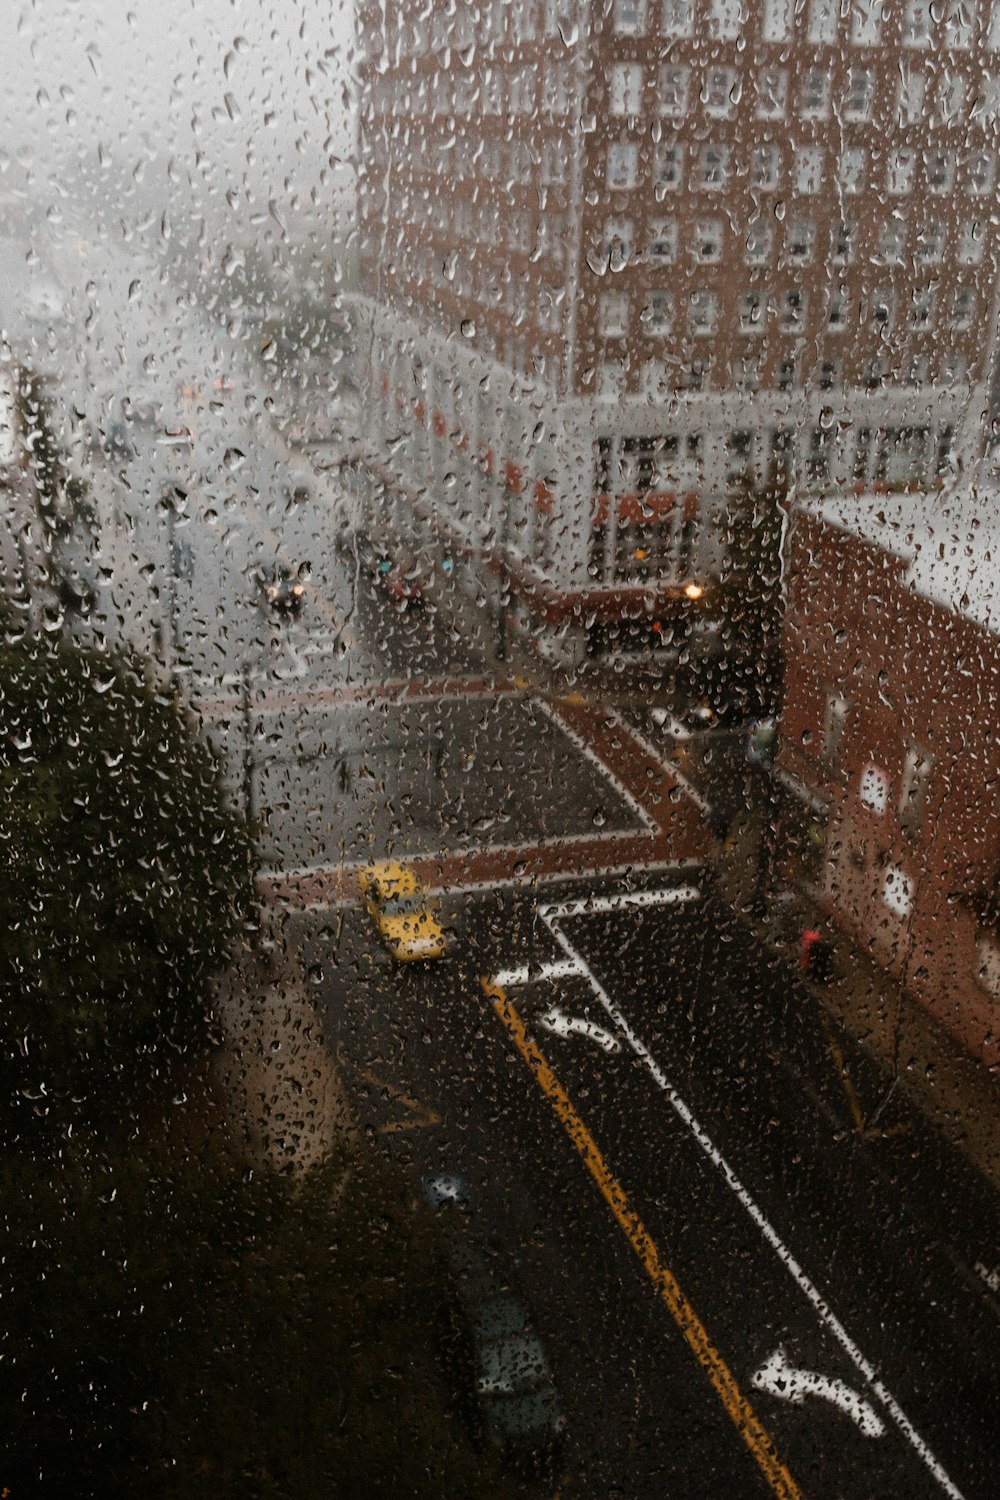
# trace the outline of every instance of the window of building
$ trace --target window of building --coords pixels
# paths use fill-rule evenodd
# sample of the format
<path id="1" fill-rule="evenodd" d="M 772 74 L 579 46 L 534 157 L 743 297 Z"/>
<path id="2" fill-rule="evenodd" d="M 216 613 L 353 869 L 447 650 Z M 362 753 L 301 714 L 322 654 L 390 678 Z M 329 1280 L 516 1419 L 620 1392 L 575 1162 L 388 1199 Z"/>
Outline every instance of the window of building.
<path id="1" fill-rule="evenodd" d="M 925 224 L 917 236 L 917 254 L 919 259 L 931 263 L 938 263 L 943 259 L 945 236 L 945 229 L 942 221 L 932 220 Z"/>
<path id="2" fill-rule="evenodd" d="M 780 43 L 789 41 L 792 35 L 795 11 L 795 0 L 764 0 L 764 17 L 763 32 L 765 42 Z"/>
<path id="3" fill-rule="evenodd" d="M 907 0 L 904 14 L 903 33 L 904 46 L 923 48 L 929 46 L 931 34 L 931 0 Z"/>
<path id="4" fill-rule="evenodd" d="M 645 28 L 645 0 L 614 0 L 613 16 L 614 30 L 618 35 L 642 35 Z"/>
<path id="5" fill-rule="evenodd" d="M 851 43 L 856 46 L 875 46 L 879 43 L 883 0 L 852 0 L 851 31 Z"/>
<path id="6" fill-rule="evenodd" d="M 934 302 L 936 289 L 932 286 L 925 287 L 914 289 L 911 299 L 911 307 L 910 320 L 913 326 L 919 329 L 928 329 L 933 325 Z"/>
<path id="7" fill-rule="evenodd" d="M 641 316 L 646 332 L 653 335 L 663 335 L 670 332 L 673 324 L 673 297 L 671 293 L 660 290 L 647 292 L 646 302 Z"/>
<path id="8" fill-rule="evenodd" d="M 975 945 L 975 976 L 977 982 L 987 994 L 996 999 L 1000 999 L 1000 944 L 991 933 L 982 932 L 977 934 Z"/>
<path id="9" fill-rule="evenodd" d="M 802 329 L 804 322 L 806 301 L 804 293 L 798 289 L 789 289 L 784 294 L 781 306 L 781 327 L 786 332 L 796 332 Z"/>
<path id="10" fill-rule="evenodd" d="M 718 299 L 714 292 L 707 290 L 697 290 L 690 297 L 690 325 L 695 336 L 704 337 L 712 335 L 716 332 L 718 317 Z"/>
<path id="11" fill-rule="evenodd" d="M 624 336 L 627 332 L 629 308 L 627 294 L 622 292 L 608 292 L 602 294 L 600 300 L 600 332 L 605 337 L 615 337 Z"/>
<path id="12" fill-rule="evenodd" d="M 982 260 L 985 242 L 985 221 L 976 220 L 965 223 L 962 227 L 957 248 L 957 260 L 961 265 L 978 265 Z"/>
<path id="13" fill-rule="evenodd" d="M 823 147 L 817 144 L 798 147 L 795 154 L 795 185 L 798 192 L 804 195 L 813 195 L 819 192 L 821 184 L 824 155 Z"/>
<path id="14" fill-rule="evenodd" d="M 912 66 L 902 65 L 900 69 L 897 84 L 897 112 L 901 124 L 915 124 L 923 118 L 926 92 L 926 75 Z"/>
<path id="15" fill-rule="evenodd" d="M 878 256 L 884 263 L 895 264 L 901 263 L 906 236 L 906 225 L 903 220 L 893 217 L 883 224 L 879 237 L 878 248 Z"/>
<path id="16" fill-rule="evenodd" d="M 610 76 L 610 113 L 616 116 L 639 116 L 642 112 L 643 76 L 644 72 L 642 65 L 637 63 L 620 63 L 612 66 Z"/>
<path id="17" fill-rule="evenodd" d="M 926 811 L 929 782 L 934 760 L 928 752 L 915 744 L 910 744 L 906 749 L 900 786 L 899 805 L 899 818 L 902 831 L 911 838 L 918 838 L 922 830 Z"/>
<path id="18" fill-rule="evenodd" d="M 942 19 L 942 40 L 945 47 L 960 51 L 965 51 L 971 48 L 975 30 L 975 11 L 971 0 L 951 0 L 944 8 Z"/>
<path id="19" fill-rule="evenodd" d="M 800 105 L 800 114 L 806 118 L 816 118 L 825 117 L 829 111 L 830 95 L 830 74 L 829 69 L 814 67 L 807 70 L 802 86 Z"/>
<path id="20" fill-rule="evenodd" d="M 715 263 L 721 260 L 723 227 L 722 220 L 717 218 L 697 220 L 694 231 L 693 246 L 695 259 L 704 263 Z"/>
<path id="21" fill-rule="evenodd" d="M 686 65 L 666 64 L 660 69 L 659 86 L 659 110 L 663 115 L 676 118 L 685 116 L 687 109 L 690 70 Z"/>
<path id="22" fill-rule="evenodd" d="M 812 220 L 798 217 L 791 221 L 786 242 L 787 252 L 790 259 L 801 262 L 808 262 L 812 257 L 814 242 L 814 225 Z"/>
<path id="23" fill-rule="evenodd" d="M 721 40 L 736 40 L 740 33 L 742 17 L 740 0 L 708 0 L 709 11 L 708 24 L 709 36 Z"/>
<path id="24" fill-rule="evenodd" d="M 952 306 L 952 325 L 957 330 L 967 330 L 972 324 L 976 303 L 975 291 L 969 287 L 958 287 L 954 294 Z"/>
<path id="25" fill-rule="evenodd" d="M 993 187 L 996 165 L 996 154 L 991 150 L 985 150 L 975 154 L 970 161 L 969 168 L 968 190 L 970 194 L 978 196 L 989 193 Z"/>
<path id="26" fill-rule="evenodd" d="M 716 145 L 710 144 L 702 147 L 699 154 L 698 167 L 698 184 L 705 191 L 718 191 L 725 187 L 729 176 L 731 157 L 731 148 L 727 145 Z"/>
<path id="27" fill-rule="evenodd" d="M 932 150 L 927 157 L 927 185 L 930 192 L 937 194 L 944 194 L 950 191 L 954 183 L 956 161 L 954 152 L 949 150 Z"/>
<path id="28" fill-rule="evenodd" d="M 844 193 L 848 195 L 860 194 L 863 190 L 867 158 L 867 151 L 862 147 L 847 147 L 840 157 L 838 172 L 838 181 Z"/>
<path id="29" fill-rule="evenodd" d="M 785 115 L 788 87 L 788 70 L 784 67 L 769 67 L 760 71 L 756 77 L 755 82 L 757 96 L 756 113 L 759 118 L 779 118 Z"/>
<path id="30" fill-rule="evenodd" d="M 772 189 L 777 188 L 780 160 L 778 147 L 773 145 L 762 145 L 754 148 L 751 159 L 751 185 L 763 189 Z"/>
<path id="31" fill-rule="evenodd" d="M 688 37 L 693 34 L 694 18 L 694 0 L 662 0 L 662 30 L 665 37 Z"/>
<path id="32" fill-rule="evenodd" d="M 902 919 L 909 916 L 912 906 L 914 883 L 912 877 L 908 875 L 898 865 L 890 865 L 885 868 L 881 893 L 883 903 L 890 912 Z"/>
<path id="33" fill-rule="evenodd" d="M 772 239 L 772 232 L 770 224 L 759 217 L 749 225 L 746 243 L 746 260 L 751 264 L 760 264 L 767 261 L 770 254 Z"/>
<path id="34" fill-rule="evenodd" d="M 683 149 L 678 143 L 660 147 L 655 155 L 655 186 L 658 192 L 674 191 L 680 186 L 682 178 L 683 162 Z"/>
<path id="35" fill-rule="evenodd" d="M 731 112 L 733 104 L 732 95 L 735 83 L 735 70 L 729 67 L 707 68 L 700 98 L 706 113 L 715 117 L 724 117 Z"/>
<path id="36" fill-rule="evenodd" d="M 656 220 L 650 228 L 650 246 L 649 253 L 652 260 L 667 263 L 675 262 L 677 255 L 677 223 L 674 218 Z"/>
<path id="37" fill-rule="evenodd" d="M 912 192 L 916 161 L 916 153 L 911 147 L 892 152 L 889 159 L 888 182 L 889 193 L 894 196 L 908 195 Z"/>
<path id="38" fill-rule="evenodd" d="M 905 381 L 908 386 L 917 388 L 926 384 L 928 376 L 928 358 L 926 354 L 912 356 L 906 370 Z"/>
<path id="39" fill-rule="evenodd" d="M 810 0 L 808 38 L 812 44 L 833 44 L 837 38 L 837 25 L 840 9 L 839 0 Z"/>
<path id="40" fill-rule="evenodd" d="M 603 255 L 609 265 L 615 268 L 623 266 L 633 255 L 633 225 L 631 219 L 617 218 L 606 222 L 602 247 Z"/>
<path id="41" fill-rule="evenodd" d="M 876 290 L 872 299 L 872 319 L 876 326 L 882 329 L 886 328 L 892 323 L 895 304 L 895 296 L 891 288 L 883 287 Z"/>
<path id="42" fill-rule="evenodd" d="M 836 290 L 831 297 L 828 315 L 828 328 L 830 332 L 842 332 L 846 326 L 848 313 L 848 301 L 846 295 L 842 292 Z"/>
<path id="43" fill-rule="evenodd" d="M 884 769 L 874 763 L 870 763 L 862 769 L 859 781 L 858 794 L 862 803 L 868 810 L 881 816 L 885 813 L 888 800 L 888 778 Z"/>
<path id="44" fill-rule="evenodd" d="M 851 68 L 849 75 L 849 79 L 844 101 L 844 115 L 846 119 L 860 121 L 868 118 L 872 104 L 874 76 L 869 69 Z"/>
<path id="45" fill-rule="evenodd" d="M 759 291 L 751 291 L 742 295 L 740 302 L 740 331 L 749 334 L 762 332 L 765 304 L 763 294 Z"/>
<path id="46" fill-rule="evenodd" d="M 796 362 L 793 356 L 785 356 L 779 362 L 777 376 L 777 384 L 779 391 L 787 391 L 793 389 L 796 384 Z"/>
<path id="47" fill-rule="evenodd" d="M 618 142 L 609 145 L 607 163 L 607 183 L 611 189 L 628 189 L 636 186 L 638 167 L 638 149 L 635 143 Z"/>
<path id="48" fill-rule="evenodd" d="M 1000 50 L 1000 0 L 992 0 L 989 13 L 989 20 L 987 36 L 987 43 L 990 49 L 994 51 Z"/>
<path id="49" fill-rule="evenodd" d="M 831 391 L 839 382 L 840 371 L 839 363 L 832 359 L 827 359 L 821 362 L 819 380 L 820 389 L 824 391 Z"/>

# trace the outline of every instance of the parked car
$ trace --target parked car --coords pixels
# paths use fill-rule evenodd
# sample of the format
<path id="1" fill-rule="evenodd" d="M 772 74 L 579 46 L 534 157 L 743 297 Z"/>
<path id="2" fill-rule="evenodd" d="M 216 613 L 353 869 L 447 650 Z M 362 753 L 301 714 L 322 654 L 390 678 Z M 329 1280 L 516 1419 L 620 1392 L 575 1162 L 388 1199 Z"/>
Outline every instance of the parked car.
<path id="1" fill-rule="evenodd" d="M 301 609 L 305 592 L 305 587 L 299 576 L 283 565 L 279 564 L 261 573 L 260 580 L 264 601 L 268 607 L 279 613 L 287 615 L 297 615 Z"/>
<path id="2" fill-rule="evenodd" d="M 514 1272 L 496 1249 L 487 1250 L 481 1242 L 472 1197 L 465 1179 L 459 1173 L 443 1173 L 423 1178 L 423 1194 L 428 1206 L 444 1216 L 445 1253 L 454 1287 L 452 1362 L 470 1406 L 475 1427 L 507 1460 L 537 1468 L 550 1466 L 557 1454 L 565 1423 L 550 1367 L 540 1338 L 516 1286 Z"/>
<path id="3" fill-rule="evenodd" d="M 395 861 L 382 861 L 359 872 L 358 882 L 363 904 L 387 949 L 394 958 L 401 962 L 437 959 L 445 955 L 448 945 L 445 930 L 425 888 L 411 870 Z"/>

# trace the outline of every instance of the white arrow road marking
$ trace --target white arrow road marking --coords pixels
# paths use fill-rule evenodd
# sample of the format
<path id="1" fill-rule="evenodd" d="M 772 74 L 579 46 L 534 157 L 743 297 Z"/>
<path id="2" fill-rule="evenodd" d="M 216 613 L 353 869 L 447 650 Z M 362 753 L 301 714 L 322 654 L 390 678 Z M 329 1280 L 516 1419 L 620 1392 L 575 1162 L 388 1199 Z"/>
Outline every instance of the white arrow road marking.
<path id="1" fill-rule="evenodd" d="M 619 893 L 602 897 L 593 896 L 558 904 L 543 905 L 539 909 L 539 915 L 548 926 L 554 920 L 582 915 L 593 915 L 613 912 L 628 908 L 648 908 L 689 903 L 701 898 L 701 889 L 695 885 L 680 885 L 661 889 Z"/>
<path id="2" fill-rule="evenodd" d="M 539 1024 L 547 1030 L 559 1036 L 579 1035 L 595 1042 L 608 1052 L 619 1052 L 621 1043 L 610 1032 L 583 1018 L 568 1015 L 557 1007 L 553 1006 L 539 1018 Z"/>
<path id="3" fill-rule="evenodd" d="M 783 1349 L 778 1347 L 751 1377 L 751 1384 L 757 1389 L 796 1405 L 802 1404 L 806 1397 L 815 1397 L 833 1404 L 855 1423 L 865 1437 L 876 1438 L 884 1435 L 885 1425 L 871 1405 L 842 1380 L 790 1365 Z"/>
<path id="4" fill-rule="evenodd" d="M 579 977 L 585 977 L 585 972 L 577 961 L 572 959 L 564 959 L 557 961 L 525 966 L 505 971 L 499 971 L 493 978 L 493 983 L 505 989 L 548 980 Z"/>

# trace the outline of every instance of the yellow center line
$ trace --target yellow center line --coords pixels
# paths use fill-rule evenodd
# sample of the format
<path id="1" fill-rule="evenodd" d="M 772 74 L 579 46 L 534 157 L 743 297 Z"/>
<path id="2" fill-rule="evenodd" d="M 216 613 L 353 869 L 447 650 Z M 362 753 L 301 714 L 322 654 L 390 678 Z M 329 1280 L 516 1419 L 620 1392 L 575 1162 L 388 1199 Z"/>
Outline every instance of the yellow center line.
<path id="1" fill-rule="evenodd" d="M 677 1326 L 704 1371 L 775 1495 L 784 1500 L 802 1500 L 802 1492 L 776 1453 L 773 1441 L 743 1394 L 721 1353 L 715 1348 L 707 1332 L 669 1268 L 663 1263 L 654 1241 L 631 1206 L 623 1188 L 607 1166 L 597 1144 L 575 1110 L 569 1098 L 526 1029 L 520 1015 L 502 988 L 483 978 L 482 987 L 543 1092 L 547 1095 L 556 1113 L 653 1284 L 667 1306 Z"/>

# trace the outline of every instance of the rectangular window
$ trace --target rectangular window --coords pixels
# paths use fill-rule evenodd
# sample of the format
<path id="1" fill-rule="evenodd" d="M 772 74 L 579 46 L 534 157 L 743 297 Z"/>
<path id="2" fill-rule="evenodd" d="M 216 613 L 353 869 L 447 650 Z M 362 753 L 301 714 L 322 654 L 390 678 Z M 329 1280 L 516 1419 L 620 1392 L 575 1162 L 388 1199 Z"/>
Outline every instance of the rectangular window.
<path id="1" fill-rule="evenodd" d="M 808 40 L 814 44 L 833 44 L 837 37 L 837 22 L 840 8 L 839 0 L 811 0 L 809 17 Z"/>
<path id="2" fill-rule="evenodd" d="M 875 325 L 880 328 L 886 328 L 892 323 L 895 304 L 895 296 L 891 289 L 884 287 L 876 290 L 872 300 L 872 319 Z"/>
<path id="3" fill-rule="evenodd" d="M 683 166 L 683 148 L 677 144 L 661 147 L 657 152 L 655 160 L 655 187 L 659 192 L 674 191 L 680 186 Z"/>
<path id="4" fill-rule="evenodd" d="M 882 0 L 853 0 L 852 11 L 852 30 L 851 39 L 854 46 L 875 46 L 879 42 L 882 13 Z"/>
<path id="5" fill-rule="evenodd" d="M 607 185 L 613 189 L 626 189 L 634 187 L 637 181 L 638 159 L 638 149 L 636 144 L 620 142 L 609 144 L 607 162 Z"/>
<path id="6" fill-rule="evenodd" d="M 926 92 L 926 78 L 923 72 L 918 72 L 915 68 L 903 65 L 900 70 L 897 86 L 897 109 L 900 124 L 917 124 L 923 117 Z"/>
<path id="7" fill-rule="evenodd" d="M 906 235 L 906 224 L 898 218 L 891 218 L 883 225 L 879 240 L 878 256 L 887 264 L 897 264 L 901 262 Z"/>
<path id="8" fill-rule="evenodd" d="M 918 355 L 911 358 L 905 376 L 906 384 L 911 387 L 918 388 L 926 384 L 928 375 L 928 357 L 924 355 Z"/>
<path id="9" fill-rule="evenodd" d="M 821 364 L 819 384 L 821 390 L 828 391 L 833 389 L 839 381 L 839 366 L 835 360 L 828 359 Z"/>
<path id="10" fill-rule="evenodd" d="M 668 64 L 661 67 L 659 85 L 659 109 L 661 114 L 675 118 L 686 115 L 690 72 L 688 66 Z"/>
<path id="11" fill-rule="evenodd" d="M 765 42 L 780 43 L 791 40 L 795 11 L 795 0 L 764 0 L 764 15 L 763 34 Z"/>
<path id="12" fill-rule="evenodd" d="M 968 192 L 972 195 L 978 196 L 989 193 L 992 189 L 995 175 L 996 161 L 995 153 L 990 150 L 985 150 L 974 155 L 971 160 L 969 166 Z"/>
<path id="13" fill-rule="evenodd" d="M 804 324 L 805 308 L 805 298 L 803 293 L 796 288 L 785 292 L 782 304 L 781 323 L 784 332 L 796 332 L 801 330 Z"/>
<path id="14" fill-rule="evenodd" d="M 754 147 L 751 160 L 751 182 L 754 187 L 765 189 L 774 189 L 778 183 L 779 160 L 778 147 L 771 145 Z"/>
<path id="15" fill-rule="evenodd" d="M 611 70 L 610 81 L 610 113 L 616 116 L 637 116 L 642 113 L 643 69 L 641 65 L 636 63 L 614 64 Z"/>
<path id="16" fill-rule="evenodd" d="M 810 145 L 797 148 L 795 156 L 795 185 L 798 192 L 804 195 L 813 195 L 819 192 L 821 185 L 822 170 L 824 154 L 823 147 L 819 145 Z"/>
<path id="17" fill-rule="evenodd" d="M 795 388 L 796 382 L 796 364 L 793 357 L 787 356 L 779 361 L 777 383 L 779 391 L 787 391 Z"/>
<path id="18" fill-rule="evenodd" d="M 888 188 L 891 196 L 906 196 L 912 192 L 916 160 L 916 153 L 913 149 L 908 148 L 892 152 L 889 159 Z"/>
<path id="19" fill-rule="evenodd" d="M 814 226 L 812 220 L 797 218 L 791 222 L 786 243 L 788 258 L 800 262 L 808 262 L 812 257 L 814 242 Z"/>
<path id="20" fill-rule="evenodd" d="M 929 45 L 931 32 L 931 0 L 907 0 L 904 16 L 903 35 L 904 46 L 924 48 Z"/>
<path id="21" fill-rule="evenodd" d="M 633 228 L 632 221 L 628 219 L 613 219 L 606 222 L 602 246 L 603 258 L 614 268 L 620 267 L 631 258 L 633 251 Z"/>
<path id="22" fill-rule="evenodd" d="M 662 19 L 663 34 L 667 37 L 689 37 L 693 34 L 694 11 L 694 0 L 663 0 Z"/>
<path id="23" fill-rule="evenodd" d="M 699 152 L 698 181 L 701 188 L 707 191 L 717 191 L 723 189 L 728 181 L 731 157 L 731 147 L 719 145 L 704 145 Z"/>
<path id="24" fill-rule="evenodd" d="M 831 298 L 828 316 L 828 330 L 833 333 L 842 332 L 846 326 L 848 313 L 848 303 L 845 294 L 838 291 L 833 294 Z"/>
<path id="25" fill-rule="evenodd" d="M 913 290 L 911 301 L 910 322 L 916 329 L 923 330 L 930 328 L 933 323 L 935 288 L 931 286 Z"/>
<path id="26" fill-rule="evenodd" d="M 714 117 L 726 117 L 731 111 L 733 102 L 731 97 L 735 82 L 735 70 L 728 67 L 708 68 L 705 74 L 703 88 L 700 98 L 706 113 Z"/>
<path id="27" fill-rule="evenodd" d="M 929 153 L 927 159 L 927 185 L 930 192 L 937 194 L 944 194 L 950 191 L 954 183 L 955 171 L 955 152 L 936 150 Z"/>
<path id="28" fill-rule="evenodd" d="M 844 102 L 844 116 L 848 119 L 858 121 L 867 119 L 871 108 L 873 92 L 873 73 L 867 69 L 851 68 L 849 75 L 849 80 Z"/>
<path id="29" fill-rule="evenodd" d="M 764 299 L 762 293 L 758 291 L 751 291 L 743 295 L 740 300 L 740 332 L 747 334 L 758 333 L 762 331 L 764 314 Z"/>
<path id="30" fill-rule="evenodd" d="M 971 327 L 975 308 L 975 294 L 972 288 L 960 287 L 955 291 L 952 308 L 952 325 L 957 330 L 965 330 Z"/>
<path id="31" fill-rule="evenodd" d="M 824 763 L 833 772 L 840 770 L 843 742 L 850 706 L 848 699 L 839 693 L 834 691 L 828 694 L 824 710 L 821 743 L 821 757 Z"/>
<path id="32" fill-rule="evenodd" d="M 699 220 L 695 226 L 694 243 L 694 255 L 699 262 L 714 263 L 721 259 L 723 226 L 721 219 L 714 218 Z"/>
<path id="33" fill-rule="evenodd" d="M 628 320 L 628 295 L 620 292 L 603 293 L 600 300 L 600 332 L 605 337 L 617 337 L 626 335 Z"/>
<path id="34" fill-rule="evenodd" d="M 815 118 L 826 117 L 829 111 L 830 95 L 830 73 L 828 69 L 810 68 L 806 73 L 802 86 L 800 106 L 800 112 L 804 118 Z"/>
<path id="35" fill-rule="evenodd" d="M 641 35 L 644 30 L 644 12 L 645 0 L 614 0 L 614 28 L 616 33 L 620 35 Z"/>
<path id="36" fill-rule="evenodd" d="M 740 34 L 741 20 L 741 9 L 740 0 L 709 0 L 710 11 L 709 20 L 709 35 L 718 40 L 736 40 Z"/>
<path id="37" fill-rule="evenodd" d="M 970 0 L 952 0 L 943 18 L 943 43 L 946 48 L 964 51 L 969 50 L 972 45 L 975 26 L 974 9 Z"/>
<path id="38" fill-rule="evenodd" d="M 673 297 L 669 292 L 658 290 L 648 292 L 642 317 L 647 333 L 654 335 L 664 335 L 670 332 L 673 321 Z"/>
<path id="39" fill-rule="evenodd" d="M 673 218 L 656 221 L 650 228 L 650 258 L 655 261 L 672 264 L 677 258 L 677 223 Z"/>
<path id="40" fill-rule="evenodd" d="M 849 147 L 843 151 L 839 162 L 838 181 L 844 193 L 848 195 L 855 195 L 863 192 L 865 172 L 867 161 L 867 153 L 863 147 Z"/>
<path id="41" fill-rule="evenodd" d="M 766 262 L 770 255 L 771 243 L 771 227 L 766 221 L 759 219 L 752 222 L 749 227 L 746 243 L 746 260 L 751 264 L 760 264 Z"/>
<path id="42" fill-rule="evenodd" d="M 926 263 L 938 263 L 942 261 L 944 252 L 945 234 L 944 225 L 939 221 L 930 221 L 923 228 L 917 236 L 917 257 Z"/>
<path id="43" fill-rule="evenodd" d="M 962 74 L 943 72 L 940 79 L 937 94 L 937 123 L 951 125 L 958 123 L 964 118 L 966 111 L 966 83 Z"/>
<path id="44" fill-rule="evenodd" d="M 1000 50 L 1000 0 L 992 0 L 988 31 L 988 45 L 991 50 L 996 51 Z"/>
<path id="45" fill-rule="evenodd" d="M 757 95 L 756 114 L 758 118 L 779 118 L 785 115 L 788 85 L 788 70 L 782 67 L 764 69 L 756 76 L 755 83 Z"/>
<path id="46" fill-rule="evenodd" d="M 957 257 L 959 263 L 965 265 L 976 265 L 981 263 L 985 244 L 985 221 L 977 220 L 964 224 L 959 239 Z"/>
<path id="47" fill-rule="evenodd" d="M 690 322 L 693 333 L 700 337 L 712 336 L 716 332 L 718 315 L 718 305 L 716 293 L 705 290 L 693 292 L 690 301 Z"/>

